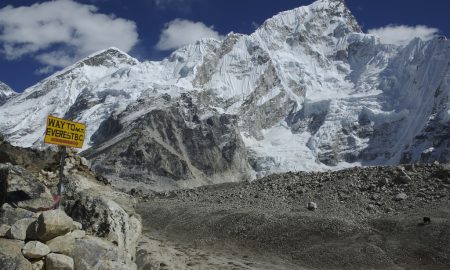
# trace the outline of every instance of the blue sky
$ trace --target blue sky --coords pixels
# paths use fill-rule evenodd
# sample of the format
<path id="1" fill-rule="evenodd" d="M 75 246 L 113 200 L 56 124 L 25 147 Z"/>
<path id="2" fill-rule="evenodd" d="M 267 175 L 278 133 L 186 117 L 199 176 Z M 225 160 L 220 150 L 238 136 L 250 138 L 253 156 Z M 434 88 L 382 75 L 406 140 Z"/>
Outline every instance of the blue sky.
<path id="1" fill-rule="evenodd" d="M 310 4 L 314 0 L 128 0 L 64 0 L 50 1 L 0 0 L 0 80 L 8 84 L 16 91 L 20 92 L 56 71 L 95 51 L 111 46 L 116 46 L 141 60 L 159 60 L 166 56 L 175 48 L 201 37 L 221 37 L 232 31 L 247 34 L 252 33 L 258 25 L 278 12 Z M 425 39 L 440 34 L 450 36 L 450 0 L 347 0 L 346 3 L 362 27 L 364 31 L 380 35 L 385 42 L 401 44 L 417 35 Z"/>

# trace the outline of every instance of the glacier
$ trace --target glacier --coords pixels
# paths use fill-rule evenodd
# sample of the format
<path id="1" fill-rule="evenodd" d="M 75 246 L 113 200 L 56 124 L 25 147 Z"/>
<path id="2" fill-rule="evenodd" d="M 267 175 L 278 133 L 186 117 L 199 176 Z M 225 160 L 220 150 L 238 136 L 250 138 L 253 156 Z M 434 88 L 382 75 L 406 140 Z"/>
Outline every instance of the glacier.
<path id="1" fill-rule="evenodd" d="M 279 13 L 266 21 L 251 35 L 229 33 L 223 40 L 205 39 L 178 49 L 162 61 L 140 61 L 113 47 L 93 54 L 43 80 L 20 94 L 11 95 L 0 108 L 0 131 L 11 144 L 25 147 L 44 148 L 43 139 L 46 118 L 49 114 L 87 123 L 87 134 L 84 152 L 99 172 L 112 176 L 125 186 L 134 181 L 145 183 L 160 190 L 259 177 L 278 172 L 340 169 L 344 167 L 439 161 L 450 162 L 450 41 L 438 36 L 430 41 L 414 40 L 406 46 L 382 44 L 376 36 L 365 34 L 343 1 L 333 0 L 319 0 L 310 5 Z M 149 146 L 140 150 L 136 144 Z"/>

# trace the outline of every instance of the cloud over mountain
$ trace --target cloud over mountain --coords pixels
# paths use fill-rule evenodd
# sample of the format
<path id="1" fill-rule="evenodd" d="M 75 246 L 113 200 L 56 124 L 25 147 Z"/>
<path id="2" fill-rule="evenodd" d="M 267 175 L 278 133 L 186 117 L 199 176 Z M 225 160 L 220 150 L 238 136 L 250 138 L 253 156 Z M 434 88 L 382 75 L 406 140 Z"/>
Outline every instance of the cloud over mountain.
<path id="1" fill-rule="evenodd" d="M 160 50 L 169 50 L 176 49 L 183 46 L 194 42 L 200 39 L 205 38 L 214 38 L 219 40 L 223 38 L 218 32 L 214 30 L 213 26 L 208 27 L 204 23 L 200 22 L 195 22 L 187 20 L 180 19 L 176 19 L 168 23 L 167 23 L 161 33 L 159 41 L 156 45 L 156 48 Z"/>
<path id="2" fill-rule="evenodd" d="M 432 39 L 436 35 L 439 30 L 438 29 L 422 25 L 415 26 L 399 25 L 389 25 L 389 26 L 367 30 L 369 34 L 373 34 L 379 37 L 383 43 L 388 44 L 403 45 L 407 45 L 412 39 L 419 38 L 426 41 Z"/>
<path id="3" fill-rule="evenodd" d="M 97 7 L 78 3 L 71 0 L 59 0 L 46 2 L 20 7 L 7 6 L 0 10 L 0 50 L 4 57 L 11 60 L 27 55 L 31 56 L 47 67 L 43 68 L 51 71 L 51 67 L 64 67 L 87 55 L 110 46 L 114 46 L 128 52 L 138 41 L 136 25 L 133 21 L 99 13 Z"/>

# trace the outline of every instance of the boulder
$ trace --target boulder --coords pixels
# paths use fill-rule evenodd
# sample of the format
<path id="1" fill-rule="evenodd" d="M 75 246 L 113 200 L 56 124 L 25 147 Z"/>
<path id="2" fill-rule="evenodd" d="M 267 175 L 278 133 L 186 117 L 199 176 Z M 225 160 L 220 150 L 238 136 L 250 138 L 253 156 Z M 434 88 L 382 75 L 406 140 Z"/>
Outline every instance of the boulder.
<path id="1" fill-rule="evenodd" d="M 70 257 L 65 255 L 53 253 L 51 253 L 46 256 L 45 265 L 46 263 L 46 270 L 73 270 L 74 268 L 74 260 Z"/>
<path id="2" fill-rule="evenodd" d="M 387 178 L 382 178 L 378 180 L 378 186 L 382 187 L 383 186 L 387 186 L 389 183 L 389 179 Z"/>
<path id="3" fill-rule="evenodd" d="M 395 183 L 398 184 L 409 184 L 412 180 L 410 176 L 404 171 L 402 170 L 400 174 L 400 175 L 397 176 L 394 180 Z"/>
<path id="4" fill-rule="evenodd" d="M 407 199 L 408 195 L 402 192 L 400 193 L 398 193 L 394 198 L 395 201 L 402 201 L 406 199 Z"/>
<path id="5" fill-rule="evenodd" d="M 86 167 L 90 168 L 90 163 L 86 158 L 82 157 L 80 159 L 80 164 Z"/>
<path id="6" fill-rule="evenodd" d="M 11 270 L 15 269 L 26 270 L 32 270 L 32 266 L 30 262 L 22 255 L 21 249 L 23 245 L 22 241 L 0 238 L 0 269 Z"/>
<path id="7" fill-rule="evenodd" d="M 126 264 L 131 263 L 135 259 L 136 248 L 141 232 L 141 224 L 139 216 L 135 214 L 133 208 L 129 205 L 134 199 L 129 195 L 112 190 L 108 187 L 103 186 L 78 175 L 68 176 L 67 194 L 73 200 L 66 200 L 65 208 L 68 214 L 76 220 L 82 223 L 83 228 L 89 233 L 95 236 L 104 238 L 114 244 L 119 249 L 118 259 Z"/>
<path id="8" fill-rule="evenodd" d="M 29 259 L 36 259 L 41 258 L 45 256 L 50 253 L 50 248 L 46 245 L 38 241 L 31 241 L 27 243 L 26 243 L 24 247 L 22 248 L 22 252 L 25 257 Z"/>
<path id="9" fill-rule="evenodd" d="M 28 238 L 33 238 L 35 222 L 37 220 L 34 218 L 26 218 L 19 220 L 14 223 L 9 230 L 6 235 L 9 238 L 13 239 L 22 240 L 22 241 Z M 28 235 L 29 237 L 26 236 Z"/>
<path id="10" fill-rule="evenodd" d="M 119 251 L 117 247 L 110 242 L 100 238 L 96 237 L 89 236 L 82 239 L 76 239 L 74 249 L 71 255 L 74 259 L 75 269 L 80 270 L 98 269 L 95 267 L 99 261 L 116 261 L 120 260 L 119 255 Z"/>
<path id="11" fill-rule="evenodd" d="M 51 239 L 65 234 L 71 231 L 73 225 L 73 221 L 64 211 L 57 209 L 59 210 L 52 210 L 43 212 L 38 218 L 37 225 L 37 235 L 38 239 L 45 242 Z"/>
<path id="12" fill-rule="evenodd" d="M 9 164 L 0 164 L 0 186 L 4 187 L 6 181 L 7 191 L 7 196 L 6 201 L 16 206 L 29 210 L 36 211 L 41 208 L 50 206 L 53 202 L 52 196 L 48 188 L 43 183 L 38 180 L 28 171 L 22 167 Z M 5 191 L 0 192 L 5 194 Z"/>
<path id="13" fill-rule="evenodd" d="M 17 221 L 21 219 L 34 217 L 35 219 L 39 216 L 35 213 L 31 212 L 31 211 L 16 207 L 12 207 L 10 204 L 6 203 L 1 207 L 0 212 L 0 223 L 5 224 L 12 225 Z"/>
<path id="14" fill-rule="evenodd" d="M 68 234 L 54 238 L 49 241 L 46 243 L 50 249 L 52 253 L 58 253 L 70 256 L 72 254 L 75 244 L 75 237 L 70 233 L 68 233 Z"/>
<path id="15" fill-rule="evenodd" d="M 307 206 L 307 209 L 311 211 L 315 211 L 313 210 L 317 209 L 317 204 L 314 202 L 309 202 Z"/>

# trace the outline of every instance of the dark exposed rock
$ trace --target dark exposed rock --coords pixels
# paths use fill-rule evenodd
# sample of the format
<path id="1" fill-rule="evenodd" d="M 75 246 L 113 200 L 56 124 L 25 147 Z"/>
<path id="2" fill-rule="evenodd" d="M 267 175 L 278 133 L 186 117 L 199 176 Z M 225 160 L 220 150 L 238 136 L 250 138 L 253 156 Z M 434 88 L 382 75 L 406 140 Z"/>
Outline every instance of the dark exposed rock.
<path id="1" fill-rule="evenodd" d="M 2 207 L 4 203 L 5 203 L 7 199 L 8 183 L 8 178 L 9 172 L 8 168 L 0 168 L 0 207 Z"/>
<path id="2" fill-rule="evenodd" d="M 113 179 L 118 178 L 129 181 L 138 181 L 158 190 L 172 189 L 179 186 L 187 186 L 226 181 L 225 177 L 229 178 L 232 174 L 238 179 L 246 179 L 248 175 L 247 153 L 239 133 L 236 116 L 230 115 L 221 115 L 214 111 L 209 111 L 210 115 L 201 119 L 197 116 L 202 110 L 199 105 L 194 105 L 192 96 L 185 94 L 178 99 L 171 101 L 166 108 L 149 111 L 131 125 L 127 126 L 120 121 L 127 116 L 127 112 L 105 121 L 94 137 L 95 139 L 107 136 L 114 136 L 115 127 L 121 128 L 121 133 L 129 133 L 129 135 L 116 140 L 114 144 L 106 142 L 88 150 L 83 154 L 92 161 L 92 165 L 95 171 Z"/>

